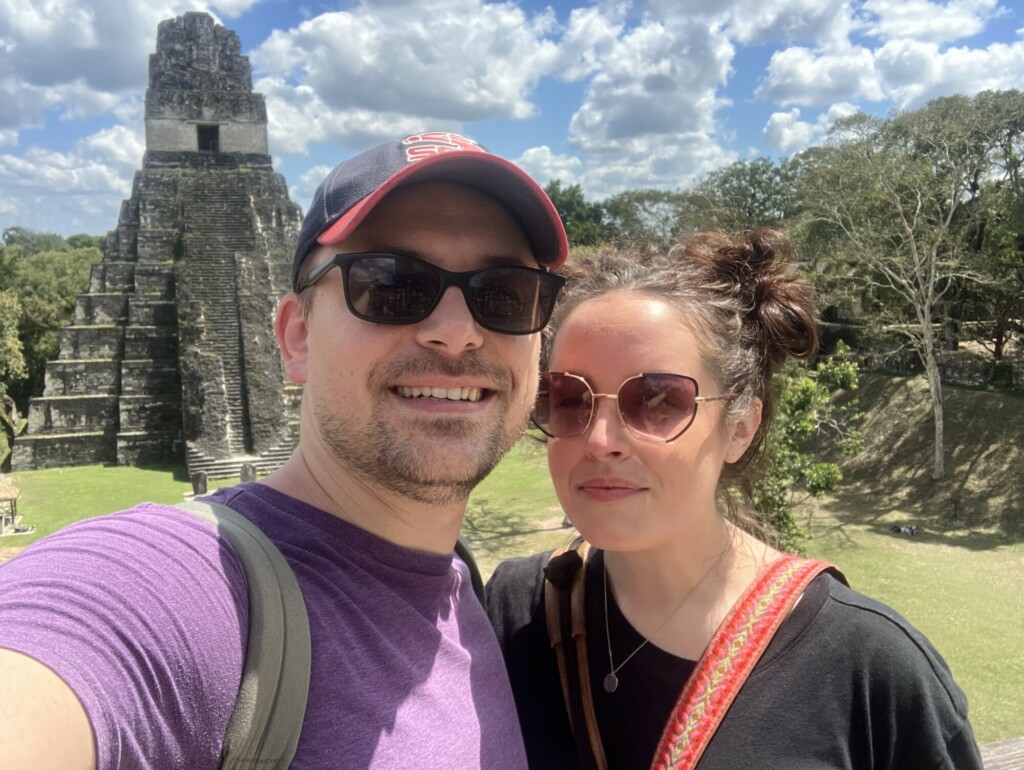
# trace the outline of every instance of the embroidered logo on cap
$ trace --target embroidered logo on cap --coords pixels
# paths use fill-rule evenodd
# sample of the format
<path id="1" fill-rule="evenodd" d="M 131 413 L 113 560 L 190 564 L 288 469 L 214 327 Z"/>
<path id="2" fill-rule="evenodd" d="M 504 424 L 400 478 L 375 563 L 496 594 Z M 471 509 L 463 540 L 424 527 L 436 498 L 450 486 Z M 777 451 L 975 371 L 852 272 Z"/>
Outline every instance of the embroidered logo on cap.
<path id="1" fill-rule="evenodd" d="M 448 152 L 460 152 L 464 151 L 485 152 L 474 140 L 451 132 L 428 132 L 407 137 L 402 142 L 406 147 L 406 159 L 408 163 L 414 163 L 421 160 Z"/>

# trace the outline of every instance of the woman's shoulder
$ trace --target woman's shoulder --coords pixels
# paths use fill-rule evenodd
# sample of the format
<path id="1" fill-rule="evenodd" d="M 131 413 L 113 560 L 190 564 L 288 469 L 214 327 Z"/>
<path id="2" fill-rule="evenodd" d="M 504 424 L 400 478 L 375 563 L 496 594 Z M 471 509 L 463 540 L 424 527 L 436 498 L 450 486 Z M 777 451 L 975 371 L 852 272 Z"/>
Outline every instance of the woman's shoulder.
<path id="1" fill-rule="evenodd" d="M 511 558 L 503 561 L 496 567 L 486 585 L 488 604 L 495 602 L 505 604 L 520 604 L 533 597 L 541 592 L 543 587 L 543 570 L 551 555 L 551 551 L 532 554 L 528 556 Z"/>
<path id="2" fill-rule="evenodd" d="M 488 614 L 500 640 L 534 620 L 537 613 L 542 608 L 544 575 L 543 570 L 551 555 L 550 551 L 505 560 L 496 567 L 486 586 Z"/>
<path id="3" fill-rule="evenodd" d="M 966 699 L 954 681 L 949 666 L 929 638 L 895 609 L 883 602 L 861 593 L 830 576 L 825 576 L 828 594 L 819 618 L 833 643 L 842 643 L 849 657 L 878 674 L 884 671 L 889 675 L 881 680 L 897 685 L 901 682 L 929 680 L 948 697 L 951 706 L 958 712 L 966 713 Z"/>

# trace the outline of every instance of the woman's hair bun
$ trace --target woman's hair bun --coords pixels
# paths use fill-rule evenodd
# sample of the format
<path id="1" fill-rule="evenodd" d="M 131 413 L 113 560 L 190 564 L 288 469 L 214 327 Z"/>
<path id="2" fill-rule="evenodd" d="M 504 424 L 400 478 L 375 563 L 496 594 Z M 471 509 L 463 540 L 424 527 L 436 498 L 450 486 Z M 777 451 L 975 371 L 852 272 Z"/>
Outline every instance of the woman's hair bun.
<path id="1" fill-rule="evenodd" d="M 813 296 L 810 285 L 792 270 L 792 250 L 788 238 L 777 230 L 757 229 L 735 238 L 723 233 L 700 233 L 684 244 L 686 254 L 712 271 L 721 291 L 737 298 L 745 310 L 744 323 L 757 341 L 765 358 L 773 364 L 778 364 L 788 356 L 805 357 L 812 355 L 817 348 L 817 334 Z"/>

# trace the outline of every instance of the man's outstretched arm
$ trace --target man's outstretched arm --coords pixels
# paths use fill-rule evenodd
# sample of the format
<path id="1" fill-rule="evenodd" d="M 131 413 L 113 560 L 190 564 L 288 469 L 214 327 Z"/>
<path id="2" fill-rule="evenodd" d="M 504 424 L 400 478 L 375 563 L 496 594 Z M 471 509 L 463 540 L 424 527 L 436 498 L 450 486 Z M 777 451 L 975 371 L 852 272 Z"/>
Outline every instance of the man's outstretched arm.
<path id="1" fill-rule="evenodd" d="M 70 687 L 47 667 L 30 657 L 5 649 L 0 649 L 0 743 L 4 767 L 19 770 L 95 770 L 95 748 L 91 726 L 82 705 Z"/>

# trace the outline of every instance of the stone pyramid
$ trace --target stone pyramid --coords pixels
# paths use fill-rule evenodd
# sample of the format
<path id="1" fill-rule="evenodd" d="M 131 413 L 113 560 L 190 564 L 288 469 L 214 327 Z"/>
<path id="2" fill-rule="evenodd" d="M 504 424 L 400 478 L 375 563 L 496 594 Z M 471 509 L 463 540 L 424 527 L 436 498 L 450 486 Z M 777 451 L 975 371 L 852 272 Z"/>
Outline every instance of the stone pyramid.
<path id="1" fill-rule="evenodd" d="M 28 431 L 13 444 L 14 470 L 99 463 L 141 465 L 186 459 L 190 473 L 203 470 L 210 477 L 237 475 L 243 463 L 253 463 L 261 473 L 280 465 L 295 445 L 300 388 L 286 383 L 271 326 L 276 302 L 289 288 L 291 258 L 301 221 L 301 209 L 289 199 L 285 179 L 271 168 L 264 97 L 252 91 L 250 67 L 235 33 L 219 25 L 206 13 L 187 13 L 159 24 L 156 52 L 151 55 L 145 105 L 146 152 L 115 229 L 106 236 L 103 261 L 92 267 L 89 291 L 77 299 L 72 325 L 61 330 L 58 359 L 48 362 L 43 396 L 30 401 Z"/>

